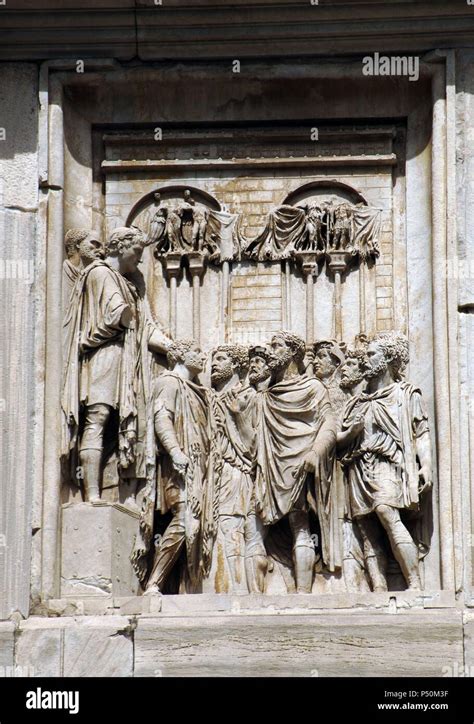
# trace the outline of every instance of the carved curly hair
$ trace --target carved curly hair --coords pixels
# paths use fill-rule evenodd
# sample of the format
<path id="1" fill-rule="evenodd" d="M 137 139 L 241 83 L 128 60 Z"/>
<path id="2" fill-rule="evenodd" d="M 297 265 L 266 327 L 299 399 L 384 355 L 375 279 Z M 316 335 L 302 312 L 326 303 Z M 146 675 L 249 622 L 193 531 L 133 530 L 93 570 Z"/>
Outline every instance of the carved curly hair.
<path id="1" fill-rule="evenodd" d="M 359 369 L 363 372 L 367 369 L 368 365 L 368 361 L 367 357 L 366 348 L 360 347 L 359 348 L 349 347 L 346 351 L 346 359 L 350 358 L 358 360 L 359 365 Z"/>
<path id="2" fill-rule="evenodd" d="M 408 338 L 402 333 L 394 331 L 381 332 L 373 336 L 372 341 L 378 344 L 382 349 L 386 359 L 393 371 L 395 379 L 400 379 L 404 370 L 409 362 L 409 345 Z"/>
<path id="3" fill-rule="evenodd" d="M 65 237 L 65 247 L 68 258 L 73 254 L 78 244 L 86 238 L 90 232 L 87 228 L 71 228 L 66 232 Z"/>
<path id="4" fill-rule="evenodd" d="M 248 347 L 237 344 L 224 344 L 217 347 L 213 350 L 213 354 L 217 352 L 224 352 L 229 355 L 233 364 L 237 367 L 237 371 L 240 376 L 244 375 L 248 369 L 249 353 Z"/>
<path id="5" fill-rule="evenodd" d="M 126 245 L 124 246 L 130 247 L 133 245 L 139 244 L 144 248 L 146 244 L 146 238 L 142 231 L 136 227 L 117 227 L 111 234 L 105 245 L 106 254 L 110 256 L 118 256 L 118 249 L 119 241 Z"/>
<path id="6" fill-rule="evenodd" d="M 174 367 L 178 363 L 183 363 L 186 353 L 195 345 L 195 341 L 192 339 L 180 339 L 172 342 L 167 352 L 167 359 L 170 367 Z"/>
<path id="7" fill-rule="evenodd" d="M 282 338 L 291 351 L 297 365 L 302 364 L 306 350 L 306 345 L 304 341 L 300 336 L 288 331 L 278 331 L 273 336 L 273 338 L 278 337 Z"/>

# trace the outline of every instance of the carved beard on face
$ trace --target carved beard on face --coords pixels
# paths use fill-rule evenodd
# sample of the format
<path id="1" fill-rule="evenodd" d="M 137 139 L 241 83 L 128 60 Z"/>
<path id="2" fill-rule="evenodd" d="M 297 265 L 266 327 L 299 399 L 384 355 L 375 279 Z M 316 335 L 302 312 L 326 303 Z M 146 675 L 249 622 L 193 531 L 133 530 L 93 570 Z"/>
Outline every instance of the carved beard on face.
<path id="1" fill-rule="evenodd" d="M 249 381 L 253 386 L 268 379 L 270 375 L 270 371 L 267 366 L 253 371 L 249 371 Z"/>
<path id="2" fill-rule="evenodd" d="M 356 385 L 363 380 L 364 376 L 360 372 L 356 370 L 351 370 L 353 371 L 343 373 L 343 377 L 341 378 L 340 385 L 341 389 L 350 389 Z"/>
<path id="3" fill-rule="evenodd" d="M 219 383 L 228 381 L 234 374 L 234 370 L 231 362 L 230 361 L 216 369 L 211 371 L 211 380 L 214 385 Z"/>
<path id="4" fill-rule="evenodd" d="M 371 363 L 366 373 L 366 378 L 373 378 L 378 376 L 386 371 L 388 367 L 388 364 L 386 360 L 384 360 L 376 364 Z"/>
<path id="5" fill-rule="evenodd" d="M 95 250 L 85 248 L 81 248 L 80 251 L 81 258 L 84 260 L 84 264 L 87 265 L 91 264 L 94 261 L 100 258 L 102 258 L 100 254 Z"/>
<path id="6" fill-rule="evenodd" d="M 291 350 L 286 348 L 280 350 L 277 352 L 273 352 L 268 361 L 268 365 L 272 372 L 279 372 L 285 369 L 291 363 L 293 356 Z"/>

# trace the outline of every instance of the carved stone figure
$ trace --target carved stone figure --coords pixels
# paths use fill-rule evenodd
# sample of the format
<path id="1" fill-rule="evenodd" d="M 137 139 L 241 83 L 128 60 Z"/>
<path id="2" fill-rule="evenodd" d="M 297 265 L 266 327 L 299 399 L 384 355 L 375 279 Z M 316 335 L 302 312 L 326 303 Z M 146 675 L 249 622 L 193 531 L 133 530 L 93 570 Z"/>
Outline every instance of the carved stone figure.
<path id="1" fill-rule="evenodd" d="M 157 192 L 154 196 L 155 202 L 150 223 L 149 241 L 158 243 L 154 253 L 158 256 L 169 252 L 185 254 L 195 251 L 203 251 L 206 246 L 206 233 L 208 218 L 208 211 L 197 206 L 195 201 L 192 197 L 190 189 L 185 189 L 183 196 L 183 200 L 174 207 L 161 206 L 161 194 Z M 216 241 L 211 239 L 209 243 L 211 253 L 217 253 Z"/>
<path id="2" fill-rule="evenodd" d="M 270 345 L 272 354 L 269 360 L 272 376 L 268 390 L 260 393 L 259 416 L 257 431 L 257 465 L 256 488 L 257 502 L 264 524 L 273 525 L 288 515 L 293 541 L 293 558 L 297 592 L 311 592 L 315 555 L 308 515 L 308 501 L 318 512 L 322 532 L 323 556 L 328 565 L 333 567 L 334 553 L 331 537 L 332 524 L 327 515 L 329 494 L 330 454 L 335 445 L 336 429 L 327 392 L 319 380 L 302 377 L 298 374 L 305 352 L 304 340 L 288 331 L 274 334 Z"/>
<path id="3" fill-rule="evenodd" d="M 67 257 L 63 263 L 63 308 L 65 309 L 69 300 L 70 295 L 80 273 L 82 268 L 86 267 L 96 259 L 103 257 L 104 251 L 99 232 L 81 228 L 74 228 L 67 231 L 65 237 L 65 248 Z"/>
<path id="4" fill-rule="evenodd" d="M 300 207 L 305 211 L 306 229 L 305 241 L 295 248 L 298 250 L 316 252 L 324 252 L 325 248 L 325 241 L 323 233 L 323 220 L 325 216 L 325 210 L 323 206 L 313 203 Z"/>
<path id="5" fill-rule="evenodd" d="M 210 446 L 208 423 L 208 399 L 206 390 L 197 381 L 197 377 L 204 367 L 205 359 L 198 346 L 191 340 L 182 340 L 172 344 L 168 352 L 168 360 L 171 369 L 157 377 L 154 394 L 154 418 L 155 430 L 160 452 L 157 486 L 154 497 L 145 501 L 144 515 L 149 517 L 141 522 L 142 531 L 147 527 L 146 544 L 149 549 L 154 529 L 154 517 L 155 509 L 163 514 L 170 512 L 172 517 L 163 534 L 158 535 L 152 568 L 146 582 L 146 594 L 160 593 L 175 565 L 184 546 L 186 550 L 186 572 L 192 585 L 199 581 L 201 570 L 201 519 L 203 507 L 203 494 L 209 462 Z M 136 549 L 134 556 L 135 564 L 149 551 Z M 142 564 L 139 569 L 143 581 L 145 569 Z"/>
<path id="6" fill-rule="evenodd" d="M 341 467 L 339 459 L 336 463 L 335 480 L 341 483 L 341 507 L 340 511 L 343 540 L 343 567 L 344 577 L 347 589 L 353 591 L 362 591 L 367 584 L 365 572 L 366 566 L 359 527 L 352 519 L 349 492 L 346 476 L 346 469 Z M 366 340 L 359 335 L 355 341 L 355 346 L 345 351 L 345 360 L 340 367 L 340 388 L 345 394 L 345 399 L 342 406 L 338 408 L 338 436 L 339 438 L 345 406 L 350 398 L 362 392 L 366 385 L 365 372 L 367 368 L 366 345 Z"/>
<path id="7" fill-rule="evenodd" d="M 345 359 L 340 369 L 340 388 L 352 396 L 357 395 L 362 392 L 365 385 L 365 374 L 367 367 L 367 362 L 366 349 L 353 347 L 346 350 Z"/>
<path id="8" fill-rule="evenodd" d="M 394 332 L 383 332 L 374 337 L 367 347 L 367 389 L 349 402 L 345 411 L 338 446 L 346 451 L 342 460 L 348 472 L 351 513 L 359 525 L 364 543 L 364 554 L 373 591 L 387 590 L 386 560 L 380 534 L 379 521 L 387 535 L 392 553 L 399 564 L 408 588 L 420 590 L 419 552 L 414 540 L 403 521 L 403 512 L 418 510 L 422 493 L 431 487 L 432 482 L 430 437 L 427 418 L 420 390 L 402 379 L 402 373 L 408 361 L 408 341 L 404 335 Z"/>
<path id="9" fill-rule="evenodd" d="M 161 200 L 161 194 L 157 192 L 154 195 L 155 202 L 153 207 L 148 238 L 148 243 L 156 243 L 156 253 L 167 250 L 166 246 L 169 242 L 165 233 L 167 226 L 168 208 L 162 205 Z"/>
<path id="10" fill-rule="evenodd" d="M 179 234 L 181 247 L 183 251 L 202 251 L 204 243 L 205 232 L 207 219 L 206 213 L 197 207 L 190 190 L 185 190 L 183 196 L 183 200 L 174 211 L 180 222 Z M 172 247 L 173 252 L 179 250 Z"/>
<path id="11" fill-rule="evenodd" d="M 85 499 L 92 502 L 100 499 L 101 470 L 105 428 L 113 410 L 118 412 L 120 466 L 126 468 L 133 460 L 137 429 L 135 384 L 137 365 L 137 303 L 138 295 L 135 285 L 124 276 L 136 272 L 144 247 L 144 237 L 138 230 L 128 229 L 124 235 L 119 229 L 111 235 L 106 247 L 107 261 L 96 259 L 83 270 L 74 287 L 65 321 L 66 339 L 66 359 L 62 398 L 63 422 L 62 455 L 67 456 L 76 444 L 79 433 L 79 411 L 84 406 L 84 426 L 79 442 L 79 461 L 83 476 Z"/>
<path id="12" fill-rule="evenodd" d="M 353 222 L 353 214 L 352 205 L 347 203 L 342 203 L 329 208 L 329 214 L 330 232 L 329 237 L 328 250 L 338 250 L 351 251 L 354 237 Z"/>
<path id="13" fill-rule="evenodd" d="M 250 446 L 242 433 L 241 408 L 248 414 L 255 392 L 242 384 L 242 380 L 248 365 L 248 350 L 240 345 L 221 345 L 212 353 L 211 381 L 215 391 L 212 397 L 213 428 L 221 458 L 219 482 L 219 526 L 224 542 L 225 557 L 230 575 L 229 591 L 242 592 L 262 590 L 257 582 L 258 562 L 254 560 L 256 556 L 262 556 L 266 564 L 266 557 L 261 530 L 255 512 L 254 482 L 252 477 L 253 463 Z"/>
<path id="14" fill-rule="evenodd" d="M 314 345 L 314 349 L 313 368 L 315 377 L 321 381 L 327 388 L 330 400 L 336 414 L 338 414 L 347 399 L 340 386 L 340 369 L 345 359 L 344 354 L 339 345 L 335 340 L 318 340 Z"/>
<path id="15" fill-rule="evenodd" d="M 268 388 L 272 374 L 271 368 L 269 363 L 272 356 L 269 348 L 257 345 L 249 349 L 249 382 L 258 392 Z"/>

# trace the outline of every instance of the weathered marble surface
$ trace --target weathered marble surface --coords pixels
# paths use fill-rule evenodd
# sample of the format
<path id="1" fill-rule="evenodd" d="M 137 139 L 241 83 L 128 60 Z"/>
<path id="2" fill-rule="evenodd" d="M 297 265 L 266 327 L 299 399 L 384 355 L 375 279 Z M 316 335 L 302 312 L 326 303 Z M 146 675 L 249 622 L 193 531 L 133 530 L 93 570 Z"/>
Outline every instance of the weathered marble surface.
<path id="1" fill-rule="evenodd" d="M 124 617 L 112 616 L 106 618 L 94 617 L 50 619 L 31 617 L 20 625 L 16 633 L 16 665 L 33 667 L 33 676 L 76 676 L 80 677 L 99 676 L 131 676 L 133 672 L 133 653 L 132 628 L 130 620 Z"/>
<path id="2" fill-rule="evenodd" d="M 35 64 L 4 64 L 0 77 L 0 104 L 2 111 L 0 124 L 5 132 L 5 140 L 0 141 L 0 317 L 2 321 L 2 349 L 0 355 L 0 563 L 0 619 L 6 618 L 16 610 L 27 616 L 29 606 L 32 529 L 37 527 L 38 518 L 33 497 L 34 478 L 41 468 L 40 457 L 42 453 L 34 447 L 34 430 L 41 431 L 41 380 L 35 377 L 35 354 L 44 343 L 41 316 L 36 302 L 44 292 L 41 280 L 43 240 L 36 237 L 39 233 L 38 212 L 38 106 L 37 102 L 38 76 Z"/>
<path id="3" fill-rule="evenodd" d="M 299 677 L 328 676 L 444 676 L 448 666 L 454 671 L 473 659 L 469 648 L 464 659 L 462 612 L 452 607 L 426 610 L 402 610 L 396 614 L 386 611 L 316 611 L 302 607 L 278 610 L 277 600 L 272 611 L 268 607 L 238 612 L 235 606 L 235 597 L 224 596 L 226 611 L 214 597 L 198 597 L 207 600 L 207 611 L 171 609 L 167 613 L 138 616 L 94 616 L 51 618 L 32 617 L 16 626 L 10 623 L 0 633 L 4 665 L 21 667 L 28 676 L 295 676 Z M 234 610 L 227 607 L 232 597 Z M 193 597 L 180 597 L 179 603 Z"/>
<path id="4" fill-rule="evenodd" d="M 336 662 L 357 674 L 398 672 L 403 675 L 440 674 L 439 665 L 474 665 L 473 621 L 469 610 L 462 631 L 459 612 L 443 597 L 458 589 L 466 592 L 468 601 L 472 583 L 472 511 L 470 503 L 472 473 L 473 371 L 472 278 L 444 280 L 440 266 L 446 252 L 455 265 L 458 256 L 472 261 L 472 206 L 473 64 L 472 50 L 436 58 L 437 78 L 432 90 L 436 101 L 433 153 L 427 138 L 432 131 L 426 89 L 412 88 L 410 96 L 394 93 L 380 106 L 377 92 L 362 108 L 369 119 L 388 109 L 407 115 L 407 178 L 397 177 L 392 204 L 382 173 L 378 174 L 379 187 L 371 189 L 369 176 L 359 177 L 373 202 L 382 196 L 394 229 L 393 263 L 380 266 L 385 280 L 393 274 L 393 286 L 368 287 L 366 299 L 378 300 L 367 311 L 370 323 L 389 324 L 390 313 L 400 329 L 407 325 L 417 351 L 409 371 L 418 385 L 426 381 L 431 414 L 436 408 L 437 450 L 441 467 L 441 525 L 435 513 L 433 547 L 427 567 L 428 587 L 441 578 L 448 591 L 425 598 L 419 606 L 448 608 L 448 612 L 423 612 L 403 593 L 374 595 L 370 603 L 358 597 L 287 600 L 283 605 L 269 595 L 263 605 L 229 596 L 217 599 L 218 618 L 212 616 L 212 604 L 204 597 L 143 601 L 133 597 L 51 601 L 42 611 L 61 616 L 61 620 L 30 618 L 15 629 L 14 623 L 0 624 L 0 666 L 33 665 L 46 675 L 103 671 L 125 675 L 181 670 L 192 675 L 189 652 L 204 665 L 193 670 L 210 672 L 214 653 L 218 667 L 232 674 L 239 655 L 243 673 L 283 662 L 273 672 L 280 675 L 295 646 L 297 675 L 310 675 L 319 665 L 311 660 L 319 652 L 322 676 L 333 671 Z M 6 537 L 0 561 L 0 619 L 18 611 L 27 616 L 31 565 L 32 594 L 60 595 L 53 557 L 57 548 L 54 528 L 58 502 L 49 467 L 43 477 L 43 420 L 42 397 L 46 338 L 44 321 L 46 245 L 45 198 L 49 200 L 49 275 L 59 283 L 59 265 L 50 264 L 62 247 L 62 161 L 61 110 L 57 104 L 41 111 L 51 115 L 53 173 L 38 206 L 37 111 L 38 67 L 31 65 L 2 66 L 0 94 L 7 129 L 16 129 L 15 154 L 0 158 L 3 197 L 0 201 L 2 259 L 35 260 L 37 315 L 33 323 L 34 300 L 29 285 L 10 279 L 0 290 L 4 336 L 2 381 L 9 410 L 1 413 L 4 431 L 0 461 L 2 532 Z M 278 100 L 262 109 L 252 108 L 252 96 L 262 98 L 289 70 L 272 66 L 263 80 L 260 68 L 250 68 L 250 81 L 240 77 L 218 112 L 225 119 L 254 111 L 273 116 L 277 107 L 293 116 L 313 104 L 317 93 L 322 93 L 323 111 L 345 116 L 347 80 L 332 63 L 333 82 L 313 83 L 314 70 L 298 69 L 299 84 L 290 77 L 286 86 L 310 88 L 306 99 L 281 92 Z M 136 85 L 129 84 L 131 102 L 116 110 L 115 121 L 151 122 L 153 114 L 141 117 L 145 70 Z M 229 81 L 223 73 L 213 93 L 190 89 L 185 102 L 198 119 Z M 87 138 L 87 114 L 97 122 L 109 122 L 119 86 L 111 84 L 111 94 L 99 107 L 100 119 L 81 103 L 81 139 Z M 269 178 L 261 186 L 261 206 L 274 201 L 264 194 L 285 195 L 278 178 Z M 93 184 L 81 183 L 90 172 L 86 147 L 83 157 L 68 160 L 84 171 L 77 174 L 81 190 Z M 80 212 L 84 219 L 100 213 L 88 197 Z M 206 288 L 202 308 L 218 308 L 218 299 Z M 252 204 L 252 179 L 242 179 L 240 190 L 247 194 L 246 204 Z M 248 634 L 254 630 L 261 647 L 252 659 Z M 118 173 L 108 181 L 109 193 L 119 195 Z M 431 336 L 433 295 L 436 299 L 435 344 Z M 49 408 L 46 440 L 55 435 Z M 138 197 L 139 181 L 127 182 L 131 193 Z M 349 280 L 346 299 L 353 304 L 356 296 Z M 44 160 L 47 149 L 44 125 L 40 151 Z M 192 319 L 181 312 L 180 324 L 192 327 Z M 88 98 L 87 80 L 72 74 L 78 89 L 82 80 Z M 48 289 L 48 300 L 59 300 L 52 283 Z M 229 203 L 239 184 L 226 187 Z M 423 264 L 433 257 L 433 278 Z M 332 310 L 326 298 L 323 315 L 329 319 Z M 304 297 L 295 292 L 296 308 L 304 305 Z M 136 642 L 137 660 L 132 662 L 132 636 Z M 171 661 L 165 643 L 176 647 Z M 347 623 L 346 606 L 356 610 Z M 224 189 L 222 178 L 208 182 Z M 424 107 L 415 105 L 416 95 L 423 97 Z M 136 631 L 131 631 L 137 615 L 142 615 Z M 186 301 L 191 306 L 192 287 L 188 287 Z M 48 344 L 48 355 L 54 356 L 54 344 Z M 334 617 L 326 612 L 328 606 L 339 613 Z M 408 273 L 409 290 L 401 289 Z M 172 84 L 166 87 L 171 97 L 175 95 Z M 300 318 L 292 321 L 304 332 Z M 387 241 L 381 252 L 388 259 Z M 454 420 L 461 402 L 460 421 Z M 405 255 L 412 265 L 407 271 Z"/>
<path id="5" fill-rule="evenodd" d="M 15 626 L 12 622 L 0 622 L 0 676 L 2 671 L 6 671 L 8 667 L 14 666 L 14 648 Z M 4 672 L 3 675 L 7 675 Z"/>
<path id="6" fill-rule="evenodd" d="M 361 614 L 308 616 L 247 616 L 243 622 L 234 617 L 164 619 L 160 622 L 140 619 L 135 634 L 136 676 L 160 675 L 165 676 L 392 676 L 440 676 L 443 666 L 462 659 L 461 616 L 459 612 L 436 612 L 423 617 L 415 614 L 376 618 Z"/>
<path id="7" fill-rule="evenodd" d="M 109 594 L 124 596 L 137 594 L 138 583 L 130 562 L 130 542 L 135 534 L 138 517 L 138 513 L 119 504 L 98 504 L 80 503 L 75 505 L 67 505 L 63 507 L 62 570 L 61 591 L 62 597 L 97 596 L 105 596 Z"/>

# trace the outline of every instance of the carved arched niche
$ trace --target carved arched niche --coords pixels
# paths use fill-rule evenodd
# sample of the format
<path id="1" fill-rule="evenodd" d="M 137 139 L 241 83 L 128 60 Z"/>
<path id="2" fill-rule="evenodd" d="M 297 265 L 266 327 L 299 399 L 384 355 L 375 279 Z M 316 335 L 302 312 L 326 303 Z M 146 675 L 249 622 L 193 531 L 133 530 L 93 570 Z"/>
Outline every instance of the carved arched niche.
<path id="1" fill-rule="evenodd" d="M 277 328 L 294 329 L 310 342 L 318 336 L 349 337 L 365 329 L 365 276 L 378 256 L 379 210 L 370 207 L 364 197 L 357 189 L 336 180 L 324 180 L 303 184 L 288 194 L 280 205 L 267 214 L 263 228 L 254 238 L 247 238 L 243 231 L 245 219 L 241 214 L 223 209 L 218 199 L 196 187 L 178 185 L 158 187 L 138 200 L 128 214 L 126 225 L 136 225 L 147 235 L 148 243 L 143 268 L 151 310 L 173 337 L 194 336 L 207 349 L 222 341 L 259 343 Z"/>

